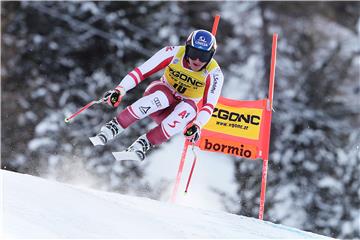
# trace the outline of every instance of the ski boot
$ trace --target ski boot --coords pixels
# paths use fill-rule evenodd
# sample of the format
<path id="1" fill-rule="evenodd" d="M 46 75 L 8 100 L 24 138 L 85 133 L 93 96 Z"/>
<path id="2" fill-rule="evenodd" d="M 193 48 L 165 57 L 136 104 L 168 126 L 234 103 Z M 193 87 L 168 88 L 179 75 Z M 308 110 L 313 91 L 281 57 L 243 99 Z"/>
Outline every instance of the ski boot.
<path id="1" fill-rule="evenodd" d="M 94 146 L 99 145 L 105 145 L 108 141 L 112 140 L 116 137 L 122 132 L 124 131 L 124 128 L 122 128 L 115 116 L 115 118 L 114 118 L 103 126 L 101 127 L 100 131 L 96 136 L 92 137 L 89 138 L 91 142 L 92 142 Z"/>
<path id="2" fill-rule="evenodd" d="M 146 134 L 140 136 L 135 142 L 124 151 L 120 152 L 114 152 L 112 153 L 114 156 L 117 161 L 126 160 L 143 161 L 145 159 L 145 155 L 148 150 L 151 149 L 152 145 L 151 144 L 148 140 L 146 136 Z"/>

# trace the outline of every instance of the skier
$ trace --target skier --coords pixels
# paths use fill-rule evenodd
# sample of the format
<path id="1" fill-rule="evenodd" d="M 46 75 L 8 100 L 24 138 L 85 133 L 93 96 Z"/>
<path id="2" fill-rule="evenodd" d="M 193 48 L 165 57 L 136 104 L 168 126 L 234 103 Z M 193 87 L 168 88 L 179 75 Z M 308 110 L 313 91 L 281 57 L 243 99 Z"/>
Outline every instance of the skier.
<path id="1" fill-rule="evenodd" d="M 113 107 L 117 107 L 127 92 L 149 76 L 165 68 L 163 76 L 158 80 L 151 83 L 144 92 L 144 96 L 122 111 L 109 122 L 102 126 L 99 133 L 90 139 L 94 145 L 104 145 L 116 137 L 128 127 L 140 119 L 149 116 L 159 125 L 141 136 L 125 151 L 138 160 L 144 160 L 146 152 L 152 147 L 165 142 L 176 134 L 183 131 L 186 138 L 195 143 L 199 139 L 201 129 L 209 120 L 220 95 L 223 83 L 223 74 L 215 59 L 213 59 L 217 46 L 215 36 L 206 30 L 196 30 L 189 35 L 184 46 L 168 46 L 163 48 L 144 63 L 126 75 L 115 89 L 108 91 L 104 94 L 103 101 Z M 197 103 L 202 100 L 203 104 L 198 112 Z"/>

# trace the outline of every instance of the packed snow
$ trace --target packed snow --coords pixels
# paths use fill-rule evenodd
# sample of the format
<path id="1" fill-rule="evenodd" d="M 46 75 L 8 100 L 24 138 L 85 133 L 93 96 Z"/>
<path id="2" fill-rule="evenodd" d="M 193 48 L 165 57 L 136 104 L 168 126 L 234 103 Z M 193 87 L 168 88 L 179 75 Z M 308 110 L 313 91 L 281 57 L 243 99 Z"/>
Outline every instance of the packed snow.
<path id="1" fill-rule="evenodd" d="M 256 219 L 231 214 L 219 211 L 211 211 L 182 206 L 168 202 L 161 202 L 149 199 L 98 191 L 57 182 L 19 173 L 1 170 L 0 175 L 2 190 L 2 238 L 216 238 L 267 239 L 330 239 L 330 238 L 277 224 Z"/>

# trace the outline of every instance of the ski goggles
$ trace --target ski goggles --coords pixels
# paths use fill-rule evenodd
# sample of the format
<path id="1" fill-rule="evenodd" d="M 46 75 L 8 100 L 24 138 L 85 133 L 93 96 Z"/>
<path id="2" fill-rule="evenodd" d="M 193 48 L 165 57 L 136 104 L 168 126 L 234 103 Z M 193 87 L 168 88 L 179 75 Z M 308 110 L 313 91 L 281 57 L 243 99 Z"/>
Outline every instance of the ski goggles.
<path id="1" fill-rule="evenodd" d="M 193 60 L 199 59 L 202 62 L 209 62 L 212 57 L 213 53 L 210 51 L 205 51 L 197 49 L 191 46 L 187 46 L 187 50 L 186 53 L 187 57 L 188 57 Z"/>

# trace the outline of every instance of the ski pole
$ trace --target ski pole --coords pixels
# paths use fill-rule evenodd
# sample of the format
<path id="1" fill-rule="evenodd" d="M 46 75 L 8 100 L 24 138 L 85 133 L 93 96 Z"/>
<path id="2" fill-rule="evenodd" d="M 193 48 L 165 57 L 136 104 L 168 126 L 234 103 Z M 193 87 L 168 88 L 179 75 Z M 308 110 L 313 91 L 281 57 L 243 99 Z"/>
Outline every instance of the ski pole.
<path id="1" fill-rule="evenodd" d="M 184 193 L 186 194 L 188 192 L 188 188 L 190 183 L 194 168 L 197 160 L 197 156 L 195 151 L 194 148 L 194 144 L 195 146 L 194 142 L 192 145 L 192 149 L 194 156 L 194 158 L 190 173 L 190 175 L 189 175 L 185 191 Z"/>
<path id="2" fill-rule="evenodd" d="M 81 108 L 76 112 L 70 116 L 64 119 L 66 120 L 63 120 L 67 123 L 69 123 L 70 120 L 78 115 L 82 112 L 90 107 L 95 104 L 98 104 L 103 102 L 103 99 L 102 98 L 96 101 L 97 100 L 94 100 L 92 101 L 87 104 Z"/>

